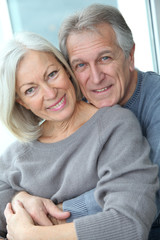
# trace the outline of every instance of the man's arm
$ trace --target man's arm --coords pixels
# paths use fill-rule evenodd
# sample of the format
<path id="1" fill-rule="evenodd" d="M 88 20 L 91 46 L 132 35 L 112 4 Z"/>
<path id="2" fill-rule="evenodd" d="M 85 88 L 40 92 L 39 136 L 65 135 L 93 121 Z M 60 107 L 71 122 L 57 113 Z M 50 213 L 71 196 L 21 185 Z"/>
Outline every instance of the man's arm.
<path id="1" fill-rule="evenodd" d="M 71 222 L 76 219 L 84 216 L 91 215 L 95 214 L 102 211 L 102 209 L 98 204 L 95 199 L 94 195 L 95 189 L 91 189 L 93 190 L 88 191 L 81 195 L 75 198 L 68 200 L 64 201 L 62 205 L 64 211 L 68 211 L 71 213 L 69 218 L 66 219 L 66 222 Z"/>

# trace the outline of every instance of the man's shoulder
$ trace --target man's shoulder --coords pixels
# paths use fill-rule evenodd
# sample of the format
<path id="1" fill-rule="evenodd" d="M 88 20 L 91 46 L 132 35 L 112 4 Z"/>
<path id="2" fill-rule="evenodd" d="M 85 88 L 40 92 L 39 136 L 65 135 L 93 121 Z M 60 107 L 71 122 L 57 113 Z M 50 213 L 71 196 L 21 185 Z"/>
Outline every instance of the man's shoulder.
<path id="1" fill-rule="evenodd" d="M 160 75 L 154 72 L 148 71 L 150 72 L 144 72 L 143 74 L 142 85 L 143 89 L 150 91 L 156 91 L 160 92 L 159 90 L 160 84 Z"/>

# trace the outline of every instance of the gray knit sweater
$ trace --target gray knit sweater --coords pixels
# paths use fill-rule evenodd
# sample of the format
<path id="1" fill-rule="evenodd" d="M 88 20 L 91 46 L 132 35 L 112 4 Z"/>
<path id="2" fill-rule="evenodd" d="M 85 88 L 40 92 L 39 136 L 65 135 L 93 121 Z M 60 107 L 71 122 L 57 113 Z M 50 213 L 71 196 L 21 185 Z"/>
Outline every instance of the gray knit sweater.
<path id="1" fill-rule="evenodd" d="M 139 123 L 131 112 L 118 106 L 99 109 L 93 117 L 74 133 L 64 140 L 50 144 L 46 144 L 35 141 L 27 144 L 16 142 L 10 146 L 0 158 L 0 236 L 5 236 L 5 222 L 3 213 L 6 203 L 10 201 L 14 193 L 21 190 L 24 190 L 32 194 L 51 199 L 56 203 L 75 197 L 91 189 L 96 187 L 95 193 L 96 199 L 103 209 L 103 212 L 75 220 L 75 226 L 77 234 L 79 240 L 136 240 L 147 239 L 148 233 L 156 213 L 155 194 L 159 184 L 157 178 L 158 169 L 156 165 L 152 165 L 149 159 L 149 148 L 148 144 L 142 135 Z"/>

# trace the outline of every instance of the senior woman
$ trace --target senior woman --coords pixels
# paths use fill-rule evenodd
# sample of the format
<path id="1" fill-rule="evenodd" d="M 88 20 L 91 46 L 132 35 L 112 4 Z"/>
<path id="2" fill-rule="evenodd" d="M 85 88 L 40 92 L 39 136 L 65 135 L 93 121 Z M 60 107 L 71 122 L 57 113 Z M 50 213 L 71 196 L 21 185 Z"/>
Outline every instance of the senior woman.
<path id="1" fill-rule="evenodd" d="M 149 146 L 142 134 L 138 122 L 132 113 L 118 106 L 103 108 L 99 110 L 93 106 L 80 100 L 81 96 L 76 80 L 68 65 L 58 50 L 53 47 L 49 42 L 40 36 L 33 33 L 22 33 L 10 41 L 0 54 L 0 98 L 1 120 L 18 139 L 15 143 L 11 144 L 0 158 L 0 238 L 6 237 L 10 240 L 24 240 L 57 239 L 70 240 L 81 239 L 94 240 L 147 239 L 148 233 L 156 213 L 155 194 L 158 188 L 158 168 L 149 161 Z M 51 199 L 55 204 L 79 195 L 95 187 L 95 199 L 103 209 L 103 212 L 77 219 L 73 222 L 54 226 L 36 226 L 25 209 L 25 203 L 16 203 L 13 212 L 10 202 L 13 196 L 20 191 L 25 191 L 34 195 Z M 6 205 L 5 214 L 6 218 L 8 235 L 6 231 L 6 223 L 3 214 Z"/>

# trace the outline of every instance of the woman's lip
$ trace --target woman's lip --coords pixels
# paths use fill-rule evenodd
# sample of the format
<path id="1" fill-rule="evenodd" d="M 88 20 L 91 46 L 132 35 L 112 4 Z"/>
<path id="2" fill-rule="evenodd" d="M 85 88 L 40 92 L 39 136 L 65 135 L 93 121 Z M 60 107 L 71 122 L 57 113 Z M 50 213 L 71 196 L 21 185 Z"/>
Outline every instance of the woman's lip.
<path id="1" fill-rule="evenodd" d="M 61 98 L 61 99 L 54 104 L 48 107 L 47 109 L 54 107 L 58 104 L 64 99 L 65 95 Z"/>
<path id="2" fill-rule="evenodd" d="M 48 109 L 52 111 L 56 111 L 61 109 L 62 108 L 63 108 L 66 103 L 66 95 L 65 95 L 55 104 L 54 104 L 47 108 Z"/>

